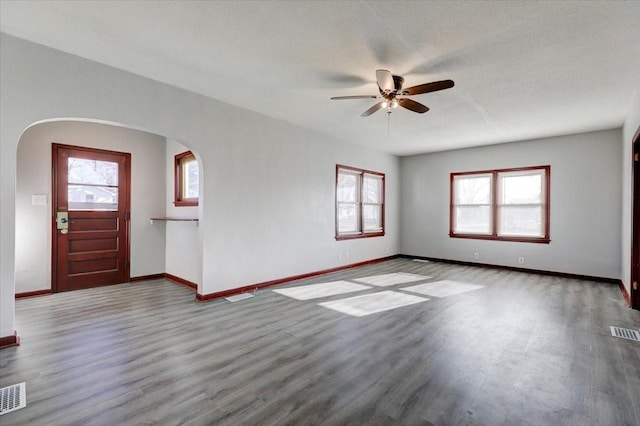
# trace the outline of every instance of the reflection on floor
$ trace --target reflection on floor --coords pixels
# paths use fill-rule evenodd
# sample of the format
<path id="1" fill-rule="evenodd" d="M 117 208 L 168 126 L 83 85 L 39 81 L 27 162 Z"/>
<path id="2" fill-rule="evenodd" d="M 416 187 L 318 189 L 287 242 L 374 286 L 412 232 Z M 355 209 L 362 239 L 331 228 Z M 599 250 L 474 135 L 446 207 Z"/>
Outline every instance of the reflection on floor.
<path id="1" fill-rule="evenodd" d="M 335 281 L 325 283 L 300 286 L 273 290 L 274 292 L 299 300 L 306 300 L 325 297 L 335 295 L 370 289 L 371 287 L 346 281 Z"/>
<path id="2" fill-rule="evenodd" d="M 430 299 L 405 294 L 392 291 L 384 291 L 328 302 L 320 303 L 318 305 L 350 315 L 358 317 L 389 310 L 422 302 L 428 301 Z"/>
<path id="3" fill-rule="evenodd" d="M 358 317 L 394 309 L 430 300 L 430 299 L 392 291 L 380 291 L 339 300 L 333 300 L 317 304 L 320 306 Z M 371 287 L 342 280 L 330 282 L 278 289 L 274 289 L 273 292 L 299 300 L 315 299 L 359 291 L 373 289 Z M 397 289 L 400 290 L 438 298 L 446 297 L 460 294 L 483 288 L 484 286 L 447 280 L 435 281 L 437 282 L 424 283 Z M 385 287 L 432 279 L 430 276 L 398 272 L 352 279 L 353 281 L 362 282 L 379 287 Z"/>
<path id="4" fill-rule="evenodd" d="M 459 294 L 483 288 L 483 286 L 452 281 L 446 280 L 440 281 L 401 288 L 401 290 L 436 297 L 445 297 Z"/>
<path id="5" fill-rule="evenodd" d="M 406 273 L 391 273 L 389 274 L 378 275 L 359 278 L 353 280 L 359 282 L 376 286 L 388 286 L 424 280 L 432 278 L 428 276 Z"/>

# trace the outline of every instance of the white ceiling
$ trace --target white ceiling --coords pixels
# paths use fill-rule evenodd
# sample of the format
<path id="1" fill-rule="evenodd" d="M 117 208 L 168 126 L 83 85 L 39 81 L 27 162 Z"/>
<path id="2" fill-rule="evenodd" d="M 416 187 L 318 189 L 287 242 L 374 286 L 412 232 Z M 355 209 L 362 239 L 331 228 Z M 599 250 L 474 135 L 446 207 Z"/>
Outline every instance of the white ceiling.
<path id="1" fill-rule="evenodd" d="M 211 97 L 349 141 L 399 155 L 437 151 L 617 127 L 624 123 L 634 90 L 640 88 L 640 2 L 521 2 L 259 1 L 0 1 L 0 31 Z M 363 119 L 360 114 L 377 101 L 373 100 L 330 101 L 331 96 L 376 94 L 375 69 L 382 68 L 405 77 L 405 87 L 450 78 L 457 84 L 451 89 L 412 97 L 432 109 L 424 115 L 398 108 L 388 117 L 383 110 Z"/>

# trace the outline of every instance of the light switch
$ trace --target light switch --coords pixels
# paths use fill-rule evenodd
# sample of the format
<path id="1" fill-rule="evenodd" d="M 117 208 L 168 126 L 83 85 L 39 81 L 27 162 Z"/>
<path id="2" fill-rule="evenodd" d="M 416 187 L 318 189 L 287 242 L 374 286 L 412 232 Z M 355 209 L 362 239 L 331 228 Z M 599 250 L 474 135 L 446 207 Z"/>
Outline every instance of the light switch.
<path id="1" fill-rule="evenodd" d="M 47 205 L 47 195 L 35 194 L 33 194 L 32 197 L 32 205 Z"/>

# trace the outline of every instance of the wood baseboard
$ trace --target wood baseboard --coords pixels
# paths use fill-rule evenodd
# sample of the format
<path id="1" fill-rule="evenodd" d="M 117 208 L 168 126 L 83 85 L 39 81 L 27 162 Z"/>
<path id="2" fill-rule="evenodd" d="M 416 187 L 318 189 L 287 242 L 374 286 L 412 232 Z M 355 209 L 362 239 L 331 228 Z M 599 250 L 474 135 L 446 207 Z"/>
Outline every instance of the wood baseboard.
<path id="1" fill-rule="evenodd" d="M 15 294 L 15 299 L 18 299 L 27 298 L 53 294 L 51 289 L 42 289 L 44 290 L 39 290 L 26 292 L 18 293 Z"/>
<path id="2" fill-rule="evenodd" d="M 197 284 L 179 277 L 168 273 L 164 273 L 164 278 L 175 283 L 186 287 L 192 290 L 197 291 Z"/>
<path id="3" fill-rule="evenodd" d="M 135 277 L 131 277 L 130 282 L 150 281 L 151 280 L 165 279 L 188 288 L 192 290 L 197 290 L 197 284 L 179 277 L 172 274 L 166 273 L 160 273 L 156 274 Z"/>
<path id="4" fill-rule="evenodd" d="M 213 293 L 205 294 L 196 293 L 196 300 L 203 302 L 209 301 L 255 290 L 273 286 L 293 281 L 310 278 L 357 267 L 381 262 L 399 257 L 399 256 L 396 255 L 370 260 L 318 271 L 302 274 L 254 284 L 244 286 Z"/>
<path id="5" fill-rule="evenodd" d="M 475 262 L 464 261 L 418 256 L 401 254 L 397 257 L 405 258 L 427 260 L 446 263 L 470 266 L 476 266 L 515 271 L 529 273 L 575 279 L 616 284 L 620 283 L 619 279 L 600 277 L 577 274 L 543 270 L 508 266 L 504 265 L 498 265 Z"/>
<path id="6" fill-rule="evenodd" d="M 17 332 L 14 332 L 14 334 L 9 336 L 0 337 L 0 349 L 3 349 L 16 346 L 19 346 L 20 342 L 20 338 L 18 337 Z"/>
<path id="7" fill-rule="evenodd" d="M 136 282 L 154 280 L 160 279 L 164 279 L 166 274 L 164 273 L 158 273 L 156 274 L 145 275 L 143 276 L 130 277 L 129 282 Z"/>
<path id="8" fill-rule="evenodd" d="M 619 287 L 625 300 L 628 307 L 632 307 L 631 298 L 629 293 L 628 293 L 626 288 L 622 280 L 619 280 Z"/>

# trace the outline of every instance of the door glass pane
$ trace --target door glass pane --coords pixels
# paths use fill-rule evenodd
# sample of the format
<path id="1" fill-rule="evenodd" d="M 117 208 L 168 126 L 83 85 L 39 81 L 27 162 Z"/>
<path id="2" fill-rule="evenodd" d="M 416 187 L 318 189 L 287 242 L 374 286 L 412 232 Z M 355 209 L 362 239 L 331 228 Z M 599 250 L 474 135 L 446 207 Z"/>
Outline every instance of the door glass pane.
<path id="1" fill-rule="evenodd" d="M 70 157 L 68 160 L 68 183 L 72 184 L 88 184 L 114 186 L 118 186 L 118 163 L 114 162 L 102 161 Z"/>
<path id="2" fill-rule="evenodd" d="M 70 185 L 68 187 L 68 210 L 87 210 L 116 211 L 118 208 L 118 188 L 105 186 L 91 185 Z"/>
<path id="3" fill-rule="evenodd" d="M 68 202 L 68 210 L 87 210 L 114 211 L 118 209 L 118 162 L 113 162 L 70 157 L 68 159 L 68 184 L 67 188 Z"/>

